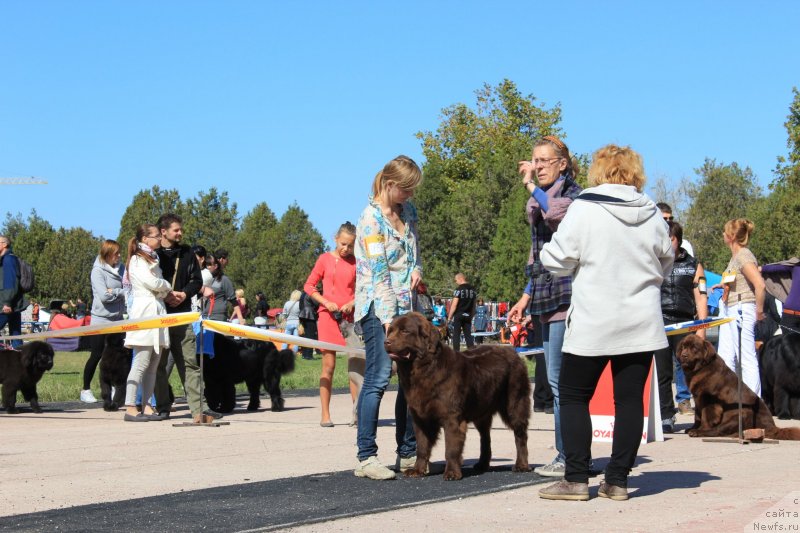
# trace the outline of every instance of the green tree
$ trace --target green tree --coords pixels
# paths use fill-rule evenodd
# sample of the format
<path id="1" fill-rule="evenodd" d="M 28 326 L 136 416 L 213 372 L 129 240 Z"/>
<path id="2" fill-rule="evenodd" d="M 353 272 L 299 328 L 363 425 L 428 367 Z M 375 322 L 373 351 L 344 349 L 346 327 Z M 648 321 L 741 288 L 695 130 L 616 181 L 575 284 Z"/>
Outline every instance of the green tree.
<path id="1" fill-rule="evenodd" d="M 774 179 L 770 186 L 771 191 L 768 197 L 754 207 L 751 217 L 756 225 L 751 246 L 753 252 L 762 264 L 800 256 L 800 225 L 796 224 L 800 216 L 800 93 L 797 88 L 793 88 L 794 97 L 785 124 L 787 135 L 788 157 L 779 156 Z"/>
<path id="2" fill-rule="evenodd" d="M 692 204 L 687 213 L 684 234 L 692 243 L 696 255 L 710 271 L 722 272 L 730 259 L 730 250 L 725 246 L 722 236 L 724 225 L 728 220 L 747 216 L 760 197 L 760 188 L 756 185 L 754 175 L 749 167 L 742 169 L 736 163 L 726 164 L 718 163 L 712 159 L 706 159 L 702 167 L 696 170 L 701 180 L 691 194 Z"/>
<path id="3" fill-rule="evenodd" d="M 287 210 L 273 229 L 268 231 L 265 240 L 267 241 L 259 259 L 257 274 L 263 282 L 263 291 L 268 302 L 273 306 L 282 306 L 295 288 L 300 290 L 319 255 L 326 250 L 325 243 L 320 233 L 311 223 L 307 215 L 297 204 L 293 204 Z"/>
<path id="4" fill-rule="evenodd" d="M 516 301 L 522 293 L 527 281 L 524 271 L 530 252 L 530 238 L 527 224 L 520 225 L 520 220 L 526 220 L 526 207 L 529 196 L 524 188 L 520 188 L 512 192 L 501 209 L 496 232 L 491 245 L 493 257 L 488 270 L 485 280 L 484 292 L 487 299 Z"/>
<path id="5" fill-rule="evenodd" d="M 100 240 L 89 232 L 81 228 L 59 228 L 42 249 L 41 260 L 47 267 L 36 272 L 38 288 L 43 297 L 52 298 L 74 299 L 79 297 L 88 303 L 91 299 L 91 286 L 90 277 L 92 266 L 99 250 Z"/>
<path id="6" fill-rule="evenodd" d="M 26 222 L 20 213 L 13 217 L 9 212 L 0 232 L 11 238 L 14 253 L 29 263 L 32 267 L 36 276 L 36 285 L 30 296 L 43 302 L 51 295 L 43 292 L 40 279 L 43 273 L 51 266 L 42 259 L 43 250 L 50 241 L 55 238 L 56 233 L 51 224 L 39 216 L 33 208 Z"/>
<path id="7" fill-rule="evenodd" d="M 161 215 L 167 213 L 174 213 L 185 217 L 186 209 L 176 189 L 163 190 L 156 185 L 149 189 L 143 189 L 135 195 L 131 203 L 126 209 L 120 221 L 120 229 L 117 240 L 122 247 L 124 257 L 128 242 L 135 234 L 136 230 L 141 224 L 150 223 L 155 224 Z"/>
<path id="8" fill-rule="evenodd" d="M 255 302 L 255 292 L 266 290 L 271 278 L 275 278 L 275 273 L 268 272 L 266 257 L 276 236 L 276 229 L 278 221 L 275 215 L 264 201 L 255 206 L 242 220 L 241 227 L 236 238 L 236 244 L 230 249 L 229 264 L 226 273 L 231 279 L 236 287 L 245 287 L 247 302 Z"/>
<path id="9" fill-rule="evenodd" d="M 227 191 L 220 194 L 216 188 L 212 186 L 208 192 L 201 191 L 195 198 L 187 199 L 184 220 L 184 241 L 189 244 L 201 244 L 211 251 L 221 248 L 231 249 L 235 243 L 238 224 L 237 203 L 230 203 Z"/>
<path id="10" fill-rule="evenodd" d="M 418 132 L 425 158 L 424 179 L 415 199 L 420 215 L 420 240 L 426 281 L 434 293 L 446 293 L 453 285 L 452 276 L 460 270 L 480 292 L 484 292 L 484 279 L 489 271 L 500 272 L 504 267 L 491 265 L 493 258 L 492 244 L 498 225 L 498 216 L 504 203 L 514 190 L 521 187 L 517 170 L 519 161 L 530 157 L 534 140 L 548 134 L 563 135 L 558 125 L 561 118 L 561 110 L 558 104 L 550 109 L 538 104 L 534 95 L 523 95 L 512 81 L 506 79 L 496 86 L 485 85 L 476 92 L 476 104 L 474 109 L 464 104 L 457 104 L 443 110 L 441 123 L 436 131 Z M 524 218 L 520 216 L 517 223 L 519 229 L 517 233 L 522 241 L 529 243 Z M 492 284 L 492 291 L 519 291 L 517 286 L 504 289 Z"/>

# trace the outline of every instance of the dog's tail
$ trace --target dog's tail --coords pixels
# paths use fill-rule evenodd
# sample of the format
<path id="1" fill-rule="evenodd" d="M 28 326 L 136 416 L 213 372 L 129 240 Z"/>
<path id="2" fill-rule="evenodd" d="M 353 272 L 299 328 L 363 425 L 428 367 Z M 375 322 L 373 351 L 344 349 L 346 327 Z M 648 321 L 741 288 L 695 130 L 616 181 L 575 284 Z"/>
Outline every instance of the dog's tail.
<path id="1" fill-rule="evenodd" d="M 280 374 L 283 375 L 293 372 L 295 369 L 295 354 L 292 350 L 288 349 L 282 349 L 278 354 L 278 366 Z"/>
<path id="2" fill-rule="evenodd" d="M 781 440 L 800 440 L 800 427 L 794 427 L 782 428 L 775 426 L 765 430 L 765 436 L 769 438 Z"/>

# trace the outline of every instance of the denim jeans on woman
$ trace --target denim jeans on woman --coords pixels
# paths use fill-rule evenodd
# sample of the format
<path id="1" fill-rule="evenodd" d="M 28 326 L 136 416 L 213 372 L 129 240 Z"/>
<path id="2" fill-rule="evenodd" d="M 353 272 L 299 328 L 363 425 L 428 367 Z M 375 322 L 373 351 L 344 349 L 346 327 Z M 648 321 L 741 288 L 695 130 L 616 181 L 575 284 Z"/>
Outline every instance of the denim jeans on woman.
<path id="1" fill-rule="evenodd" d="M 562 348 L 565 331 L 565 321 L 556 321 L 541 324 L 542 331 L 543 347 L 545 355 L 548 381 L 553 394 L 553 405 L 555 425 L 555 444 L 557 455 L 553 462 L 563 463 L 565 459 L 561 427 L 560 408 L 559 381 L 562 363 Z"/>
<path id="2" fill-rule="evenodd" d="M 373 311 L 375 306 L 371 306 L 367 315 L 362 318 L 360 322 L 363 332 L 366 351 L 366 365 L 363 383 L 358 402 L 357 455 L 359 462 L 376 455 L 378 451 L 376 440 L 380 402 L 389 383 L 391 372 L 391 361 L 384 347 L 385 329 Z M 397 454 L 401 457 L 410 457 L 416 455 L 416 442 L 413 426 L 402 387 L 399 387 L 395 407 Z"/>

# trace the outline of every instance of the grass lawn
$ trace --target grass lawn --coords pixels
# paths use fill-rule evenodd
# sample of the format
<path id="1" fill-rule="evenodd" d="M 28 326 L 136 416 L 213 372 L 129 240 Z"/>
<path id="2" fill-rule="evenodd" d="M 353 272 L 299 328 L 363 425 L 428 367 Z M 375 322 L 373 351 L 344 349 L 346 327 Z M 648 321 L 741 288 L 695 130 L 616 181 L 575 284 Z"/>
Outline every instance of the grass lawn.
<path id="1" fill-rule="evenodd" d="M 37 386 L 38 397 L 42 403 L 51 402 L 78 401 L 82 386 L 84 365 L 89 356 L 89 352 L 56 352 L 53 369 L 45 374 Z M 282 390 L 313 389 L 318 388 L 321 365 L 320 355 L 313 360 L 304 360 L 300 357 L 296 357 L 296 367 L 294 372 L 282 378 L 281 383 Z M 349 387 L 347 372 L 347 355 L 338 354 L 333 384 L 334 389 L 345 389 Z M 177 371 L 173 371 L 170 382 L 176 395 L 183 396 L 183 390 Z M 100 400 L 99 365 L 92 382 L 92 392 Z M 243 383 L 237 386 L 237 391 L 246 393 L 246 387 Z M 529 376 L 533 376 L 534 365 L 528 361 Z M 23 402 L 22 395 L 18 393 L 18 402 Z M 392 377 L 392 383 L 396 383 L 398 378 Z"/>

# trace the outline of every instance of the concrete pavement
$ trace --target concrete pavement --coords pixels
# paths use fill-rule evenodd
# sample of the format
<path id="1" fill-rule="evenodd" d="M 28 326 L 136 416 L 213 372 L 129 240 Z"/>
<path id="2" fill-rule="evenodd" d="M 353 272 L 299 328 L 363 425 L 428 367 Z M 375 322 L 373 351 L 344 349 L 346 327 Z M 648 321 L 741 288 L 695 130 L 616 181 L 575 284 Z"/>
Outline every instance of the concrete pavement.
<path id="1" fill-rule="evenodd" d="M 630 481 L 631 499 L 622 503 L 594 497 L 588 502 L 557 502 L 538 499 L 537 492 L 545 480 L 534 474 L 509 473 L 515 455 L 512 436 L 497 419 L 493 429 L 494 471 L 447 484 L 438 476 L 421 480 L 374 481 L 354 478 L 350 473 L 355 464 L 355 428 L 346 426 L 350 416 L 350 395 L 336 394 L 331 402 L 335 428 L 319 427 L 319 401 L 315 395 L 287 395 L 287 410 L 281 413 L 239 411 L 223 419 L 231 425 L 219 427 L 173 427 L 171 422 L 123 423 L 121 413 L 109 413 L 80 404 L 45 406 L 46 413 L 0 414 L 0 530 L 98 530 L 122 528 L 139 531 L 204 529 L 219 531 L 285 529 L 294 525 L 294 531 L 431 531 L 452 530 L 489 531 L 559 530 L 656 531 L 753 531 L 753 520 L 768 519 L 771 506 L 782 504 L 784 511 L 800 512 L 800 441 L 750 445 L 706 443 L 677 432 L 664 442 L 643 445 Z M 552 460 L 552 415 L 534 413 L 529 433 L 530 462 L 536 466 Z M 393 392 L 388 391 L 381 406 L 381 424 L 378 431 L 379 457 L 386 465 L 394 462 Z M 478 435 L 470 428 L 465 451 L 466 474 L 478 455 Z M 592 452 L 602 468 L 610 453 L 610 444 L 596 444 Z M 800 529 L 800 518 L 778 516 L 777 520 L 790 520 L 783 530 Z M 175 422 L 189 420 L 185 405 L 175 413 Z M 442 442 L 434 450 L 434 461 L 444 463 Z M 678 417 L 678 429 L 689 427 L 691 417 Z M 781 500 L 796 491 L 796 505 Z M 601 477 L 589 483 L 593 497 Z M 800 425 L 796 420 L 778 425 Z"/>

